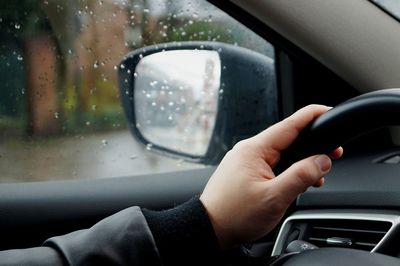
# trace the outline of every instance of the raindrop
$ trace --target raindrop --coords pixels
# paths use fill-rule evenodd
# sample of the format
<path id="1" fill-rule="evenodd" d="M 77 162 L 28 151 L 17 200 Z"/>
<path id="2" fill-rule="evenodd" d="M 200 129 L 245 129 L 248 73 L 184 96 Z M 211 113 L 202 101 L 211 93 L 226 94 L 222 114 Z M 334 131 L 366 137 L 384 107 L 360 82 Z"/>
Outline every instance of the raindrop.
<path id="1" fill-rule="evenodd" d="M 102 140 L 102 145 L 105 146 L 109 145 L 108 144 L 108 141 L 105 139 Z"/>
<path id="2" fill-rule="evenodd" d="M 125 69 L 125 65 L 123 64 L 121 64 L 120 67 L 121 69 Z"/>
<path id="3" fill-rule="evenodd" d="M 183 159 L 179 159 L 177 163 L 177 166 L 180 167 L 181 167 L 184 162 L 184 160 Z"/>
<path id="4" fill-rule="evenodd" d="M 173 119 L 172 115 L 169 115 L 168 120 L 170 121 L 174 120 Z"/>
<path id="5" fill-rule="evenodd" d="M 59 114 L 60 113 L 56 112 L 55 111 L 54 116 L 57 120 L 59 118 Z"/>
<path id="6" fill-rule="evenodd" d="M 174 107 L 174 102 L 171 101 L 171 103 L 170 101 L 168 105 L 172 107 L 173 105 Z"/>
<path id="7" fill-rule="evenodd" d="M 190 26 L 191 25 L 193 24 L 193 20 L 189 20 L 188 22 Z"/>
<path id="8" fill-rule="evenodd" d="M 220 89 L 219 92 L 220 95 L 224 93 L 224 90 L 222 89 Z"/>
<path id="9" fill-rule="evenodd" d="M 21 26 L 21 25 L 17 23 L 16 22 L 14 26 L 16 30 L 17 28 L 19 30 Z"/>
<path id="10" fill-rule="evenodd" d="M 144 14 L 145 13 L 149 13 L 151 11 L 148 9 L 143 9 Z"/>
<path id="11" fill-rule="evenodd" d="M 97 107 L 96 105 L 92 105 L 92 111 L 96 111 Z"/>
<path id="12" fill-rule="evenodd" d="M 186 32 L 184 31 L 182 31 L 181 34 L 182 36 L 186 36 Z"/>
<path id="13" fill-rule="evenodd" d="M 114 67 L 114 70 L 118 70 L 118 66 L 116 64 Z"/>
<path id="14" fill-rule="evenodd" d="M 72 50 L 70 48 L 68 51 L 68 54 L 72 54 Z"/>
<path id="15" fill-rule="evenodd" d="M 90 126 L 91 122 L 90 124 L 90 121 L 86 121 L 86 126 Z"/>
<path id="16" fill-rule="evenodd" d="M 146 150 L 151 151 L 153 146 L 153 144 L 149 143 L 146 145 Z"/>
<path id="17" fill-rule="evenodd" d="M 131 155 L 130 158 L 132 160 L 137 159 L 137 155 Z"/>
<path id="18" fill-rule="evenodd" d="M 23 60 L 23 56 L 22 55 L 18 55 L 17 58 L 18 61 L 22 61 Z"/>
<path id="19" fill-rule="evenodd" d="M 96 60 L 93 66 L 96 70 L 99 66 L 99 62 L 97 61 Z"/>
<path id="20" fill-rule="evenodd" d="M 156 102 L 151 102 L 153 103 L 150 105 L 155 106 L 158 104 Z"/>

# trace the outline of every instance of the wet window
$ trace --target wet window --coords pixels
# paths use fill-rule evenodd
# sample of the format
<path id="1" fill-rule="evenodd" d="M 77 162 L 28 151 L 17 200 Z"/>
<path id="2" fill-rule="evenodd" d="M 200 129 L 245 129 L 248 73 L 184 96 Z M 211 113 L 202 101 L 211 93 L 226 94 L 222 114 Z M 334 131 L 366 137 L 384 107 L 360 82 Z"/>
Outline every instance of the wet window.
<path id="1" fill-rule="evenodd" d="M 0 182 L 15 182 L 65 179 L 121 177 L 197 168 L 205 166 L 154 154 L 133 139 L 127 127 L 120 101 L 117 78 L 118 65 L 126 53 L 138 48 L 159 43 L 201 40 L 223 42 L 244 47 L 274 58 L 273 47 L 268 43 L 218 9 L 204 1 L 178 0 L 18 0 L 3 0 L 0 9 L 0 75 L 1 79 L 0 102 Z"/>
<path id="2" fill-rule="evenodd" d="M 395 18 L 399 21 L 400 21 L 400 2 L 397 0 L 369 0 L 373 3 L 384 10 Z"/>

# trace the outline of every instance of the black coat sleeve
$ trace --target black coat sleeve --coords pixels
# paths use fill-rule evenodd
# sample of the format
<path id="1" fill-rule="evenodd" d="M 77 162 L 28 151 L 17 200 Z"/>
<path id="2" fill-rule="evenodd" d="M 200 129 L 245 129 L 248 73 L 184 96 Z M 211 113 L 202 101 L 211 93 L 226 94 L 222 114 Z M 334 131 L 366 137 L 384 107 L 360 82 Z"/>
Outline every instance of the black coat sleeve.
<path id="1" fill-rule="evenodd" d="M 63 265 L 85 266 L 98 265 L 161 265 L 157 249 L 152 235 L 145 219 L 139 207 L 131 207 L 115 214 L 101 221 L 89 229 L 76 231 L 66 235 L 52 238 L 46 241 L 42 247 L 29 249 L 0 251 L 0 265 L 16 265 L 21 266 L 50 265 L 54 266 Z"/>
<path id="2" fill-rule="evenodd" d="M 132 207 L 119 212 L 99 222 L 89 229 L 76 231 L 69 234 L 48 239 L 42 247 L 28 249 L 0 251 L 0 265 L 34 266 L 38 265 L 45 266 L 50 265 L 54 266 L 69 265 L 77 266 L 108 265 L 138 265 L 155 266 L 162 265 L 166 266 L 173 265 L 215 265 L 221 252 L 211 223 L 204 207 L 198 197 L 169 210 L 159 211 L 142 210 L 138 207 Z"/>

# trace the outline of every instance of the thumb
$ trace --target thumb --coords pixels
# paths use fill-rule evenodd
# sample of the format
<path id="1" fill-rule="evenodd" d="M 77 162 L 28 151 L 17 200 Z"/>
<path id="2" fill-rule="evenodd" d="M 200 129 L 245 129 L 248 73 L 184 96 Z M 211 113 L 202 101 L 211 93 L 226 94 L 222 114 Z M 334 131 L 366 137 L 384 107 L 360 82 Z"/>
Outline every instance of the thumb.
<path id="1" fill-rule="evenodd" d="M 324 155 L 315 155 L 302 160 L 294 164 L 285 171 L 275 178 L 271 180 L 274 184 L 274 190 L 280 194 L 285 196 L 284 197 L 287 201 L 287 203 L 291 203 L 298 195 L 306 191 L 308 187 L 309 187 L 315 184 L 330 171 L 332 164 L 331 160 L 328 156 Z"/>

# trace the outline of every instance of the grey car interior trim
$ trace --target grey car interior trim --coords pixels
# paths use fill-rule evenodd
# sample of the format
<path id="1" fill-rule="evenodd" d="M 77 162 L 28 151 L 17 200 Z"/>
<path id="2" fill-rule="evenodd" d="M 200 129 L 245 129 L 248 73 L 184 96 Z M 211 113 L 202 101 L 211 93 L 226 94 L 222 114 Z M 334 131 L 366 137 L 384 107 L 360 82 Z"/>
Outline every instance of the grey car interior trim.
<path id="1" fill-rule="evenodd" d="M 392 226 L 382 239 L 374 248 L 371 252 L 379 252 L 380 247 L 386 243 L 390 238 L 391 234 L 395 232 L 396 228 L 400 227 L 400 212 L 395 211 L 375 210 L 355 210 L 348 209 L 344 210 L 315 210 L 299 211 L 295 213 L 286 219 L 283 224 L 280 230 L 272 252 L 272 256 L 281 254 L 282 250 L 284 249 L 285 237 L 289 231 L 293 222 L 297 220 L 306 220 L 325 219 L 348 220 L 356 220 L 379 221 L 390 222 Z"/>
<path id="2" fill-rule="evenodd" d="M 370 2 L 365 0 L 340 1 L 302 0 L 291 1 L 287 0 L 276 1 L 272 0 L 249 0 L 245 1 L 233 0 L 231 1 L 253 15 L 286 38 L 307 52 L 355 87 L 365 92 L 382 88 L 398 87 L 400 83 L 400 54 L 398 48 L 400 44 L 400 23 Z"/>
<path id="3" fill-rule="evenodd" d="M 0 220 L 0 232 L 2 236 L 11 230 L 30 225 L 55 224 L 65 221 L 76 221 L 86 219 L 96 219 L 105 217 L 130 206 L 138 206 L 153 209 L 159 209 L 170 208 L 187 200 L 196 195 L 200 194 L 206 183 L 216 167 L 204 167 L 206 168 L 186 171 L 173 172 L 156 175 L 145 175 L 130 177 L 115 178 L 55 181 L 0 184 L 0 212 L 2 216 Z"/>

